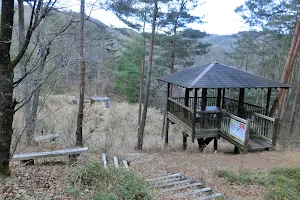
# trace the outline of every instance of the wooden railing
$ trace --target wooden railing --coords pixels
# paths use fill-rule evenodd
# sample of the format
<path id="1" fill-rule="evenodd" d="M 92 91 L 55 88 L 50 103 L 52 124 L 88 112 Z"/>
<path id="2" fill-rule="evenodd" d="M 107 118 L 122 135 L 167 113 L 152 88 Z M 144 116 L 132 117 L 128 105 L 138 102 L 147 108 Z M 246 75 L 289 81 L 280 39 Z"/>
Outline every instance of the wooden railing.
<path id="1" fill-rule="evenodd" d="M 244 102 L 243 106 L 245 110 L 245 119 L 250 118 L 253 113 L 255 112 L 263 114 L 265 113 L 265 109 L 259 106 L 245 102 Z M 232 98 L 226 97 L 225 96 L 225 101 L 222 107 L 224 109 L 228 111 L 233 114 L 237 115 L 238 113 L 238 100 Z"/>
<path id="2" fill-rule="evenodd" d="M 188 131 L 191 131 L 193 127 L 192 128 L 192 124 L 193 120 L 192 121 L 193 114 L 193 110 L 190 108 L 171 98 L 168 98 L 168 113 L 169 113 L 181 121 L 176 121 L 182 124 Z M 172 119 L 175 120 L 177 119 Z"/>
<path id="3" fill-rule="evenodd" d="M 250 124 L 251 129 L 255 134 L 264 139 L 271 144 L 272 144 L 273 148 L 275 148 L 276 140 L 276 133 L 278 120 L 274 118 L 269 117 L 258 113 L 254 113 L 251 120 L 251 126 Z"/>
<path id="4" fill-rule="evenodd" d="M 215 111 L 197 111 L 196 113 L 197 120 L 196 127 L 196 131 L 204 130 L 208 130 L 217 129 L 219 128 L 221 113 L 221 111 L 217 110 Z"/>
<path id="5" fill-rule="evenodd" d="M 224 110 L 222 110 L 222 115 L 220 127 L 220 134 L 226 139 L 230 141 L 241 149 L 245 152 L 249 151 L 248 150 L 248 144 L 250 129 L 250 120 L 246 120 L 236 116 Z"/>
<path id="6" fill-rule="evenodd" d="M 266 110 L 265 108 L 246 108 L 245 110 L 245 114 L 244 118 L 247 119 L 251 119 L 254 114 L 254 113 L 258 113 L 264 115 Z"/>
<path id="7" fill-rule="evenodd" d="M 217 102 L 217 98 L 215 97 L 207 97 L 207 106 L 216 106 Z M 184 97 L 173 97 L 171 98 L 177 102 L 182 103 L 180 104 L 184 105 Z M 194 99 L 193 97 L 189 97 L 188 104 L 190 108 L 193 108 L 194 103 Z M 201 106 L 202 101 L 202 97 L 197 97 L 197 108 L 200 108 Z"/>

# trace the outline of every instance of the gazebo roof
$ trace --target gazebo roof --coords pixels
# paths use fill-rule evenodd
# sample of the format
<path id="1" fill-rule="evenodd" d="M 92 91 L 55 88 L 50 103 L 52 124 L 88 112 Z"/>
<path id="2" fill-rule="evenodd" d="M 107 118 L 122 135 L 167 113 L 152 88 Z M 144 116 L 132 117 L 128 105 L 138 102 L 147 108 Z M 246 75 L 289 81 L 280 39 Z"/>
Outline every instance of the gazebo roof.
<path id="1" fill-rule="evenodd" d="M 212 63 L 180 71 L 170 74 L 163 76 L 159 80 L 167 82 L 176 85 L 187 88 L 289 88 L 289 86 L 270 79 L 266 78 L 229 66 L 215 62 Z"/>

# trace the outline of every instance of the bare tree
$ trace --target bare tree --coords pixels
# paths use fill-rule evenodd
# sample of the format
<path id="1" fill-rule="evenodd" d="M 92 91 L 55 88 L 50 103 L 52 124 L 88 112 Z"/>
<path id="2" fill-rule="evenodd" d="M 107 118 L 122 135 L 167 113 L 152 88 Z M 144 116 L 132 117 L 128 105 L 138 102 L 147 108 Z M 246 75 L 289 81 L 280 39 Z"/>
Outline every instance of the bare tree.
<path id="1" fill-rule="evenodd" d="M 19 63 L 27 49 L 30 42 L 33 31 L 37 28 L 43 18 L 51 11 L 52 7 L 56 1 L 52 1 L 50 0 L 46 3 L 41 0 L 34 0 L 32 4 L 32 10 L 29 22 L 29 25 L 26 33 L 24 42 L 17 55 L 12 61 L 10 53 L 12 38 L 12 30 L 14 22 L 14 1 L 2 1 L 1 12 L 0 40 L 0 103 L 1 101 L 0 108 L 0 175 L 10 175 L 9 163 L 10 157 L 10 149 L 12 138 L 13 130 L 12 126 L 13 122 L 13 118 L 15 111 L 15 107 L 18 103 L 13 96 L 13 92 L 15 84 L 13 80 L 14 74 L 14 70 L 15 66 Z"/>
<path id="2" fill-rule="evenodd" d="M 145 89 L 146 89 L 144 101 L 143 114 L 142 112 L 141 122 L 139 125 L 138 141 L 137 148 L 138 150 L 142 150 L 143 144 L 143 137 L 145 126 L 146 121 L 148 104 L 149 98 L 150 89 L 151 79 L 152 68 L 153 62 L 153 53 L 155 37 L 156 23 L 157 16 L 158 12 L 158 1 L 156 0 L 154 2 L 153 14 L 152 23 L 152 29 L 150 46 L 149 59 L 148 68 L 146 85 Z"/>
<path id="3" fill-rule="evenodd" d="M 80 46 L 79 48 L 80 60 L 81 71 L 80 76 L 80 92 L 79 107 L 77 119 L 76 139 L 76 145 L 81 146 L 83 146 L 82 131 L 83 116 L 84 104 L 84 100 L 85 80 L 85 70 L 84 51 L 84 28 L 85 4 L 85 0 L 81 0 L 80 15 L 80 40 L 79 38 Z"/>

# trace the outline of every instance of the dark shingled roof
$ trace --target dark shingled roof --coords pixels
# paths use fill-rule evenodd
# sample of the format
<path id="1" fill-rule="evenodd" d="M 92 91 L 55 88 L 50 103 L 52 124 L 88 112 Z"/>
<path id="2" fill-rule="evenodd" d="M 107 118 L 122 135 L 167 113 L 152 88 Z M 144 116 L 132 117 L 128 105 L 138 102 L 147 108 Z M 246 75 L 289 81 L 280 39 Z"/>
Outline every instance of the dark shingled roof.
<path id="1" fill-rule="evenodd" d="M 289 86 L 270 79 L 265 78 L 239 69 L 215 62 L 197 67 L 188 69 L 170 74 L 164 76 L 159 79 L 163 81 L 187 88 L 289 88 Z"/>

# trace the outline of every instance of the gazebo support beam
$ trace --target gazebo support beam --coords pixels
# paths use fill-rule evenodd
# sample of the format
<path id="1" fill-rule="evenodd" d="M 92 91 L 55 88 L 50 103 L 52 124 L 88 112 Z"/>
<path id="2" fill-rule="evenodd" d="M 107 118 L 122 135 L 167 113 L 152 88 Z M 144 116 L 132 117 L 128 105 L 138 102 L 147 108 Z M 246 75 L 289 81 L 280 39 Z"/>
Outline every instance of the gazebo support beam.
<path id="1" fill-rule="evenodd" d="M 221 95 L 222 89 L 220 88 L 218 88 L 217 95 L 217 100 L 216 105 L 219 109 L 221 105 Z"/>
<path id="2" fill-rule="evenodd" d="M 202 98 L 201 105 L 201 111 L 205 111 L 206 110 L 207 102 L 207 88 L 203 88 L 202 91 L 202 95 L 201 100 Z M 204 142 L 203 138 L 199 138 L 198 141 L 198 143 L 200 151 L 203 151 L 205 145 Z M 200 127 L 204 128 L 205 124 L 205 114 L 201 114 L 200 123 Z"/>
<path id="3" fill-rule="evenodd" d="M 187 88 L 185 88 L 185 94 L 184 105 L 188 107 L 189 107 L 189 89 Z M 188 113 L 187 110 L 185 110 L 184 115 L 184 117 L 188 117 Z"/>
<path id="4" fill-rule="evenodd" d="M 267 96 L 266 109 L 265 113 L 266 111 L 265 115 L 267 115 L 268 117 L 269 113 L 269 109 L 270 101 L 271 96 L 272 88 L 268 88 Z"/>
<path id="5" fill-rule="evenodd" d="M 245 113 L 244 114 L 245 109 L 244 108 L 244 102 L 245 88 L 240 88 L 239 98 L 238 107 L 238 116 L 242 118 L 244 117 Z"/>
<path id="6" fill-rule="evenodd" d="M 197 95 L 198 89 L 195 88 L 194 91 L 194 95 L 193 110 L 193 114 L 192 121 L 193 119 L 192 124 L 192 142 L 196 141 L 195 140 L 196 123 L 196 119 L 197 103 Z"/>
<path id="7" fill-rule="evenodd" d="M 224 109 L 225 99 L 225 88 L 223 88 L 222 99 L 222 109 Z"/>
<path id="8" fill-rule="evenodd" d="M 167 120 L 166 118 L 165 131 L 165 145 L 168 145 L 168 141 L 169 125 L 169 118 L 167 117 L 166 116 Z M 167 101 L 166 108 L 167 110 L 166 109 L 167 113 L 170 109 L 169 106 L 169 102 L 168 98 L 170 97 L 171 88 L 171 84 L 169 82 L 167 85 Z"/>

